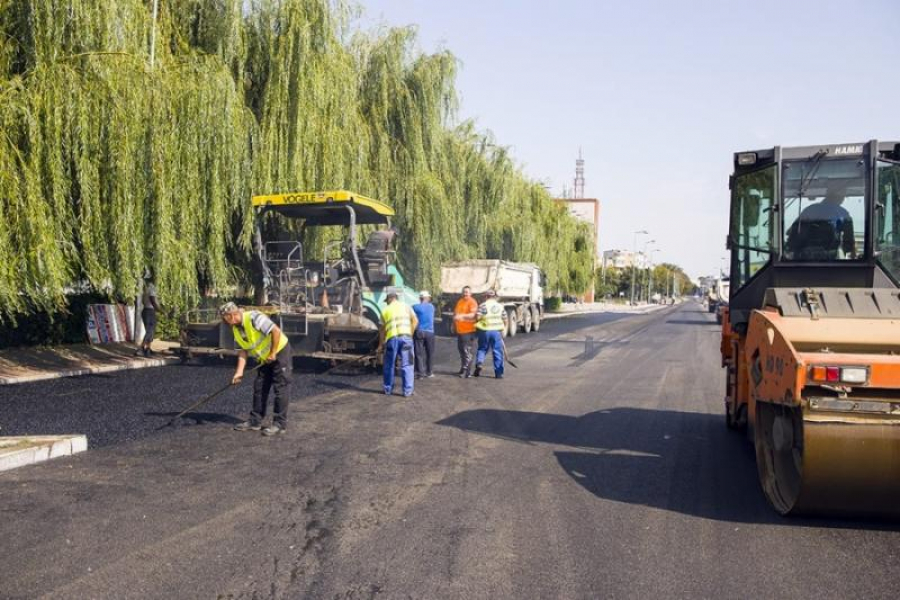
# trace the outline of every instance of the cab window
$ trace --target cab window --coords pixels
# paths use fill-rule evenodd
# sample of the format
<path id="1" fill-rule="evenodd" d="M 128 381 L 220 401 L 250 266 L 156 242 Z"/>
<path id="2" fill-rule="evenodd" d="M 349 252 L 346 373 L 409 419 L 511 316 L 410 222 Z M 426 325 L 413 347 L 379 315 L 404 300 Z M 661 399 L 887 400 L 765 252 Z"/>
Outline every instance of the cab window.
<path id="1" fill-rule="evenodd" d="M 900 165 L 879 160 L 877 167 L 876 209 L 875 220 L 875 248 L 879 263 L 891 274 L 895 281 L 900 281 L 900 201 L 897 196 L 900 191 Z"/>
<path id="2" fill-rule="evenodd" d="M 784 200 L 783 243 L 783 256 L 784 260 L 809 261 L 832 261 L 862 259 L 864 254 L 865 232 L 865 167 L 863 161 L 858 159 L 826 159 L 821 155 L 806 160 L 786 162 L 783 171 Z"/>
<path id="3" fill-rule="evenodd" d="M 776 168 L 774 165 L 768 168 L 735 177 L 732 189 L 731 222 L 730 240 L 732 248 L 731 273 L 732 289 L 737 290 L 763 266 L 769 261 L 774 245 L 774 215 L 773 206 L 775 195 Z"/>

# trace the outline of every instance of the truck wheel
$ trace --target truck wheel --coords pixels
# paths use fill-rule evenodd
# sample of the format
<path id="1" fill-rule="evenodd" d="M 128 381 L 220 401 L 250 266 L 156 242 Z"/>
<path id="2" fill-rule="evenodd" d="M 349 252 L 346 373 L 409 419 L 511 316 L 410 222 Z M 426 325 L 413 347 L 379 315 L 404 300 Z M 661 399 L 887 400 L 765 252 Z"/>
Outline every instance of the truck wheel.
<path id="1" fill-rule="evenodd" d="M 523 333 L 529 333 L 532 329 L 532 314 L 530 309 L 526 308 L 523 312 Z"/>
<path id="2" fill-rule="evenodd" d="M 508 325 L 508 332 L 510 337 L 514 337 L 516 334 L 518 329 L 518 325 L 516 321 L 516 313 L 514 309 L 507 309 Z"/>
<path id="3" fill-rule="evenodd" d="M 540 327 L 541 320 L 539 308 L 535 307 L 531 307 L 532 316 L 531 320 L 532 324 L 532 331 L 537 332 L 539 331 Z"/>

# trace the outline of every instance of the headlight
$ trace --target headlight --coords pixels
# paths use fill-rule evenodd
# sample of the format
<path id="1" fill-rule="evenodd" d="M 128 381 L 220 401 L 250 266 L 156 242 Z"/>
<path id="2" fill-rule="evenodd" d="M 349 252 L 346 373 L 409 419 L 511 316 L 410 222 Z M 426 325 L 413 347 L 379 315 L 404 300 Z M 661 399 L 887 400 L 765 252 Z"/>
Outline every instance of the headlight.
<path id="1" fill-rule="evenodd" d="M 847 383 L 852 383 L 861 384 L 866 382 L 868 377 L 868 370 L 864 367 L 843 367 L 841 370 L 841 381 Z"/>

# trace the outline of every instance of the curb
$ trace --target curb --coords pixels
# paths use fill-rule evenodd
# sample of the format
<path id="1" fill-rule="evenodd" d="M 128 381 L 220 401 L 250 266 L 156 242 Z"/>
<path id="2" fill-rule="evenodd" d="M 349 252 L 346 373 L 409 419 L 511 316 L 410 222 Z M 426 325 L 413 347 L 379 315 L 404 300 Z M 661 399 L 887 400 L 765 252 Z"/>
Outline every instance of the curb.
<path id="1" fill-rule="evenodd" d="M 180 358 L 159 358 L 157 359 L 145 359 L 138 361 L 132 361 L 122 364 L 107 365 L 69 369 L 60 371 L 46 372 L 29 375 L 6 377 L 0 377 L 0 385 L 11 385 L 41 381 L 59 378 L 108 373 L 128 370 L 171 365 L 180 362 Z"/>
<path id="2" fill-rule="evenodd" d="M 73 435 L 51 436 L 22 436 L 0 437 L 0 472 L 64 456 L 68 456 L 88 450 L 87 436 L 80 434 Z"/>
<path id="3" fill-rule="evenodd" d="M 571 316 L 596 314 L 613 313 L 618 312 L 612 308 L 611 310 L 599 310 L 593 311 L 589 310 L 585 311 L 573 311 L 546 313 L 542 318 L 542 320 L 553 319 L 557 319 Z M 625 314 L 640 315 L 647 314 L 668 308 L 674 305 L 652 305 L 642 310 L 629 311 L 625 313 L 617 313 L 620 314 Z"/>

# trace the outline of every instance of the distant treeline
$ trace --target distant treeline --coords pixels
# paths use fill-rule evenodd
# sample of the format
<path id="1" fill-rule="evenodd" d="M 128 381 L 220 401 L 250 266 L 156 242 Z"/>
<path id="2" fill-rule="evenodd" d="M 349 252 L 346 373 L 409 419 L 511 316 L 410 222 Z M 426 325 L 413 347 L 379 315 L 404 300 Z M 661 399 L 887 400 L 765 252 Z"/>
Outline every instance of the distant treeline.
<path id="1" fill-rule="evenodd" d="M 456 59 L 448 52 L 421 54 L 412 28 L 361 31 L 351 26 L 352 13 L 345 3 L 325 0 L 161 0 L 155 30 L 155 54 L 151 67 L 152 2 L 148 0 L 7 0 L 0 4 L 0 318 L 65 309 L 66 290 L 76 283 L 112 297 L 132 298 L 147 267 L 154 268 L 162 301 L 171 307 L 190 307 L 204 294 L 233 288 L 236 282 L 249 280 L 252 215 L 248 202 L 252 194 L 346 188 L 383 200 L 395 208 L 401 235 L 399 263 L 419 286 L 434 287 L 444 260 L 486 257 L 538 262 L 547 271 L 550 289 L 577 293 L 592 285 L 591 231 L 553 203 L 542 186 L 526 177 L 503 147 L 471 123 L 454 119 Z M 323 240 L 310 238 L 313 249 Z"/>

